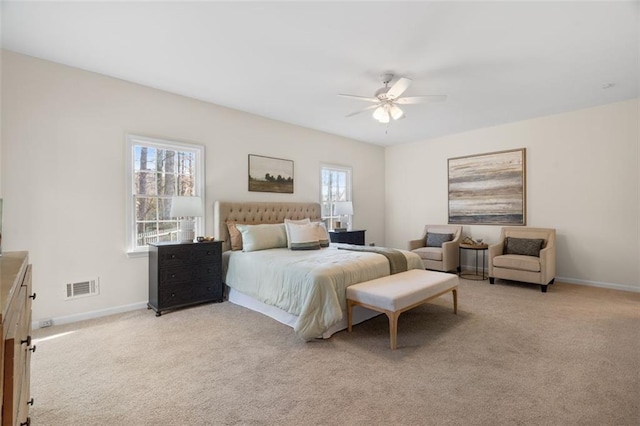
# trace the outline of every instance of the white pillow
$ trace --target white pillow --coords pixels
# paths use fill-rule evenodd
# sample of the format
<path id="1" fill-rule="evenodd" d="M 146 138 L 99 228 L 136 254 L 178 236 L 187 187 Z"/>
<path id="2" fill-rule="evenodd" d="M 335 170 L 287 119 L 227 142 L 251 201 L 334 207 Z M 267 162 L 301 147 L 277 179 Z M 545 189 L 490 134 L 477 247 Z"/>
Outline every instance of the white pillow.
<path id="1" fill-rule="evenodd" d="M 303 219 L 297 220 L 285 219 L 284 221 L 286 233 L 287 241 L 287 246 L 290 250 L 291 249 L 290 238 L 289 229 L 286 225 L 290 223 L 297 224 L 309 224 L 311 223 L 309 218 L 305 218 Z"/>
<path id="2" fill-rule="evenodd" d="M 330 243 L 330 237 L 327 230 L 326 226 L 324 222 L 315 222 L 313 223 L 317 225 L 317 233 L 320 246 L 321 247 L 329 247 Z"/>
<path id="3" fill-rule="evenodd" d="M 288 242 L 290 250 L 312 250 L 320 248 L 318 237 L 318 227 L 314 224 L 304 224 L 286 223 L 285 225 L 287 228 L 289 237 Z"/>
<path id="4" fill-rule="evenodd" d="M 236 224 L 236 228 L 242 233 L 243 252 L 248 252 L 273 248 L 282 248 L 287 247 L 287 239 L 284 224 L 260 224 L 256 225 Z"/>

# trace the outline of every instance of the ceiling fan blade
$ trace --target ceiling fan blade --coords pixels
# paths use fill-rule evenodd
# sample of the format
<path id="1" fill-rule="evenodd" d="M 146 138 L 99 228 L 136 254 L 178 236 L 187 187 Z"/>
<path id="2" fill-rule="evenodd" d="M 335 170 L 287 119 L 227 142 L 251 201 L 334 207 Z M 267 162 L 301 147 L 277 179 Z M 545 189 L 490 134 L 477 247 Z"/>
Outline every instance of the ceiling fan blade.
<path id="1" fill-rule="evenodd" d="M 356 111 L 345 116 L 346 117 L 350 117 L 361 113 L 378 107 L 379 106 L 377 103 L 376 105 L 372 105 L 360 110 Z"/>
<path id="2" fill-rule="evenodd" d="M 428 96 L 424 96 L 406 97 L 400 98 L 395 100 L 395 103 L 402 104 L 414 104 L 428 102 L 440 102 L 446 100 L 447 96 L 445 95 L 430 95 Z"/>
<path id="3" fill-rule="evenodd" d="M 349 98 L 353 98 L 355 99 L 362 100 L 370 102 L 376 102 L 376 103 L 380 101 L 378 98 L 361 96 L 344 94 L 338 94 L 338 96 Z"/>
<path id="4" fill-rule="evenodd" d="M 412 82 L 412 80 L 408 78 L 403 77 L 398 80 L 389 90 L 386 94 L 387 99 L 394 99 L 398 98 L 401 94 L 405 92 Z"/>

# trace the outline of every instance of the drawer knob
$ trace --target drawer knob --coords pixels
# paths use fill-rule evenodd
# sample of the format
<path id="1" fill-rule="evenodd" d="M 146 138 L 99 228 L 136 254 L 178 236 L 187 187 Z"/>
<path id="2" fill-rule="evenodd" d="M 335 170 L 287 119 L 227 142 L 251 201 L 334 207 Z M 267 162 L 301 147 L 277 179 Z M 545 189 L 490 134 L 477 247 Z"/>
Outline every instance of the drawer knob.
<path id="1" fill-rule="evenodd" d="M 173 274 L 172 273 L 171 278 L 175 278 L 175 276 L 177 275 Z"/>
<path id="2" fill-rule="evenodd" d="M 172 292 L 171 297 L 175 297 L 175 293 L 173 293 Z"/>
<path id="3" fill-rule="evenodd" d="M 31 422 L 30 421 L 30 417 L 27 417 L 27 418 L 26 422 L 24 422 L 20 423 L 20 426 L 30 426 Z"/>
<path id="4" fill-rule="evenodd" d="M 207 251 L 207 255 L 210 255 L 211 253 L 211 251 Z"/>
<path id="5" fill-rule="evenodd" d="M 28 297 L 31 298 L 33 300 L 35 300 L 37 295 L 35 292 L 33 294 Z"/>
<path id="6" fill-rule="evenodd" d="M 173 254 L 169 257 L 171 257 L 171 259 L 175 259 L 175 254 Z"/>
<path id="7" fill-rule="evenodd" d="M 31 345 L 31 341 L 32 337 L 30 335 L 26 337 L 28 338 L 24 340 L 21 340 L 21 344 L 25 344 L 26 342 L 27 346 L 30 346 Z"/>
<path id="8" fill-rule="evenodd" d="M 27 405 L 29 405 L 33 406 L 34 402 L 34 398 L 32 397 L 28 402 L 27 400 Z"/>
<path id="9" fill-rule="evenodd" d="M 35 353 L 36 351 L 36 345 L 33 345 L 32 347 L 27 350 L 32 351 L 32 353 Z"/>

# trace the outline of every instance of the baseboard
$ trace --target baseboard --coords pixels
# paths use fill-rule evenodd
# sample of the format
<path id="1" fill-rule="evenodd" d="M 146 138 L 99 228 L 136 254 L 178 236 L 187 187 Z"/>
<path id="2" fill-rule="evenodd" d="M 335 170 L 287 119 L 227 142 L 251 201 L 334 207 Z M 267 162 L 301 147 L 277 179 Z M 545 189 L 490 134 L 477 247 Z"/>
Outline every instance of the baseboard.
<path id="1" fill-rule="evenodd" d="M 576 279 L 564 277 L 556 277 L 556 282 L 560 282 L 565 283 L 582 285 L 594 287 L 606 288 L 625 291 L 636 292 L 640 292 L 640 287 L 620 284 L 608 283 L 595 281 L 583 280 Z"/>
<path id="2" fill-rule="evenodd" d="M 147 302 L 139 302 L 137 303 L 114 307 L 101 310 L 59 317 L 52 318 L 52 325 L 58 325 L 72 323 L 90 319 L 93 319 L 115 314 L 127 312 L 145 308 L 147 307 Z M 32 329 L 40 328 L 39 325 L 40 320 L 32 321 Z"/>
<path id="3" fill-rule="evenodd" d="M 557 276 L 555 280 L 562 283 L 582 285 L 594 287 L 606 288 L 625 291 L 636 292 L 640 292 L 640 287 L 635 286 L 611 283 L 578 279 Z M 475 271 L 475 264 L 471 265 L 460 265 L 464 271 Z M 485 274 L 489 275 L 488 274 L 488 268 L 485 268 Z"/>

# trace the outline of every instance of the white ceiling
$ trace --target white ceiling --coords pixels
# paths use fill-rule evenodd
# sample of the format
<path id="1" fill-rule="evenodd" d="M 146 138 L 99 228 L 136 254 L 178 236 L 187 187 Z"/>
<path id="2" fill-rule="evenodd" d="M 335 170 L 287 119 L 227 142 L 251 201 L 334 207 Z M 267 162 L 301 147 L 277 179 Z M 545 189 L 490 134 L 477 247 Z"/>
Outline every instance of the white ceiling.
<path id="1" fill-rule="evenodd" d="M 380 145 L 417 141 L 453 133 L 638 97 L 640 2 L 365 2 L 361 1 L 325 2 L 63 2 L 4 1 L 2 5 L 2 46 L 7 49 L 294 124 Z M 405 95 L 447 94 L 447 102 L 405 106 L 406 118 L 387 126 L 374 121 L 369 112 L 346 118 L 347 114 L 370 105 L 364 102 L 335 96 L 340 93 L 370 96 L 381 86 L 379 74 L 389 72 L 415 80 Z"/>

